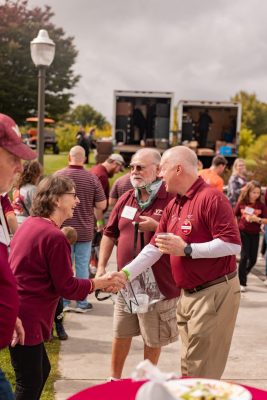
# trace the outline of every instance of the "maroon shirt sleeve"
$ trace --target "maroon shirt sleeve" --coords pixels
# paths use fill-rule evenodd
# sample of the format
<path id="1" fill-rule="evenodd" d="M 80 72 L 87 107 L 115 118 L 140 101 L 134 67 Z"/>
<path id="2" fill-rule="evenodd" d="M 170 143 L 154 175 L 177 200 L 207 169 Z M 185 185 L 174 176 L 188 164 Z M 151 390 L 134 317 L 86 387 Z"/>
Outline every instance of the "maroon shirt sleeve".
<path id="1" fill-rule="evenodd" d="M 8 195 L 6 194 L 5 196 L 1 196 L 1 202 L 4 214 L 6 214 L 10 212 L 14 212 L 13 208 L 9 199 Z"/>
<path id="2" fill-rule="evenodd" d="M 228 200 L 225 195 L 214 190 L 214 196 L 211 196 L 207 201 L 207 205 L 203 204 L 203 217 L 207 224 L 214 239 L 218 238 L 225 242 L 239 245 L 241 244 L 239 231 L 238 226 L 235 220 L 234 216 L 233 211 Z"/>
<path id="3" fill-rule="evenodd" d="M 100 181 L 98 177 L 94 175 L 93 174 L 93 178 L 95 182 L 95 197 L 94 201 L 96 202 L 100 202 L 104 200 L 106 200 L 106 196 L 104 190 Z"/>
<path id="4" fill-rule="evenodd" d="M 234 210 L 234 215 L 237 217 L 241 217 L 241 213 L 240 202 L 238 202 L 235 207 Z"/>
<path id="5" fill-rule="evenodd" d="M 18 314 L 19 303 L 15 280 L 10 269 L 8 262 L 8 255 L 6 246 L 0 242 L 0 349 L 1 349 L 9 345 L 11 341 L 16 319 Z"/>
<path id="6" fill-rule="evenodd" d="M 57 237 L 57 243 L 55 243 L 55 237 L 52 237 L 51 244 L 49 242 L 47 247 L 48 251 L 46 256 L 48 260 L 48 264 L 52 281 L 59 295 L 65 298 L 73 299 L 78 300 L 83 300 L 92 290 L 92 281 L 85 279 L 79 279 L 74 277 L 72 268 L 70 248 L 66 238 L 62 233 L 62 237 Z"/>

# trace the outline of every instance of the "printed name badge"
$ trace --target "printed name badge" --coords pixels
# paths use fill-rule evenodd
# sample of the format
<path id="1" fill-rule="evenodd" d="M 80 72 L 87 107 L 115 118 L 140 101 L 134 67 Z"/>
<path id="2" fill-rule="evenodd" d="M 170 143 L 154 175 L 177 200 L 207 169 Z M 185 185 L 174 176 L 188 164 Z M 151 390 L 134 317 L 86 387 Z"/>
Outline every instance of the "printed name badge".
<path id="1" fill-rule="evenodd" d="M 254 213 L 254 208 L 246 206 L 244 210 L 244 214 L 245 213 L 249 215 L 253 215 Z"/>
<path id="2" fill-rule="evenodd" d="M 182 223 L 181 228 L 181 230 L 183 234 L 188 235 L 191 233 L 192 229 L 192 225 L 190 221 L 191 220 L 186 220 Z"/>
<path id="3" fill-rule="evenodd" d="M 4 233 L 3 227 L 0 225 L 0 243 L 5 244 L 7 247 L 9 243 L 8 244 Z"/>
<path id="4" fill-rule="evenodd" d="M 133 220 L 137 211 L 137 208 L 136 208 L 129 206 L 126 205 L 123 210 L 121 216 L 122 217 L 132 220 Z"/>

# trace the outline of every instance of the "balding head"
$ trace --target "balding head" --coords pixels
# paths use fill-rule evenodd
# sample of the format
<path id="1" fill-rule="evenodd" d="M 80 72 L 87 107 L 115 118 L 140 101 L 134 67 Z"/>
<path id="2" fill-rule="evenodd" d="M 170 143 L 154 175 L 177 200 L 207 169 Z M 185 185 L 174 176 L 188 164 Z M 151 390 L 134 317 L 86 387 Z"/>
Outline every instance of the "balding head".
<path id="1" fill-rule="evenodd" d="M 164 152 L 161 162 L 161 168 L 160 175 L 165 182 L 167 191 L 173 193 L 177 193 L 183 196 L 187 191 L 193 184 L 198 178 L 198 170 L 197 172 L 198 160 L 196 154 L 191 150 L 184 146 L 176 146 Z"/>
<path id="2" fill-rule="evenodd" d="M 164 152 L 162 159 L 163 161 L 167 160 L 170 164 L 174 166 L 174 165 L 181 164 L 186 171 L 187 172 L 197 172 L 198 163 L 198 159 L 196 153 L 187 147 L 185 146 L 176 146 Z"/>
<path id="3" fill-rule="evenodd" d="M 132 161 L 133 161 L 137 158 L 143 157 L 141 158 L 145 159 L 148 159 L 153 163 L 156 165 L 159 165 L 161 160 L 161 156 L 158 150 L 151 148 L 145 148 L 137 151 L 132 157 Z"/>
<path id="4" fill-rule="evenodd" d="M 75 146 L 71 148 L 69 154 L 69 163 L 73 165 L 83 165 L 85 158 L 85 150 L 80 146 Z"/>

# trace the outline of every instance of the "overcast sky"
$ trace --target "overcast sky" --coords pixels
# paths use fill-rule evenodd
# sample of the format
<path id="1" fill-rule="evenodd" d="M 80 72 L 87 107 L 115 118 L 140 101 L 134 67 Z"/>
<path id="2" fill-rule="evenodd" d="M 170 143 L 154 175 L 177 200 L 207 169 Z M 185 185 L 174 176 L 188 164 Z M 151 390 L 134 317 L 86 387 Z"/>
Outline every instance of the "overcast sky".
<path id="1" fill-rule="evenodd" d="M 53 21 L 56 25 L 63 28 L 67 36 L 74 36 L 74 42 L 79 53 L 74 71 L 83 76 L 75 90 L 74 104 L 90 104 L 112 121 L 113 90 L 133 90 L 172 91 L 175 95 L 175 103 L 180 99 L 203 100 L 227 100 L 241 89 L 250 92 L 255 92 L 260 100 L 267 102 L 267 2 L 260 0 L 29 0 L 29 6 L 36 6 L 50 5 L 55 14 Z"/>

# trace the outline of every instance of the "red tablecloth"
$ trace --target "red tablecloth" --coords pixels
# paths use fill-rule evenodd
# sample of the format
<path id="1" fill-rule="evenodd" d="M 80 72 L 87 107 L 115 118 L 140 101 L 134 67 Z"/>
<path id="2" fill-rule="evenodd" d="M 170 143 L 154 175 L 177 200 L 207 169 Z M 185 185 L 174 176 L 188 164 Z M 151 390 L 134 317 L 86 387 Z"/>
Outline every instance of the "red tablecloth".
<path id="1" fill-rule="evenodd" d="M 138 390 L 142 385 L 145 381 L 139 382 L 133 382 L 129 379 L 124 380 L 105 383 L 105 384 L 94 386 L 80 392 L 69 398 L 69 400 L 135 400 L 135 397 Z M 266 391 L 242 385 L 251 392 L 253 400 L 267 400 L 267 393 Z"/>

